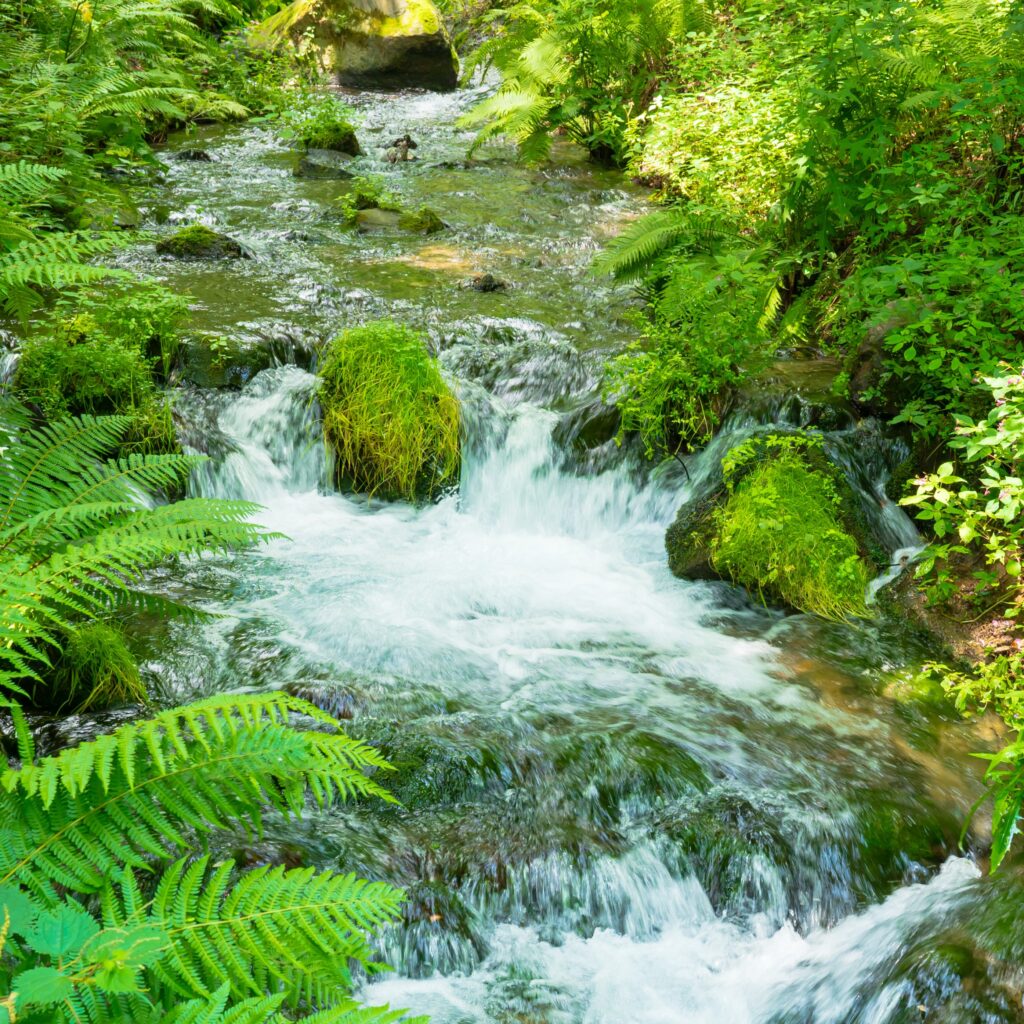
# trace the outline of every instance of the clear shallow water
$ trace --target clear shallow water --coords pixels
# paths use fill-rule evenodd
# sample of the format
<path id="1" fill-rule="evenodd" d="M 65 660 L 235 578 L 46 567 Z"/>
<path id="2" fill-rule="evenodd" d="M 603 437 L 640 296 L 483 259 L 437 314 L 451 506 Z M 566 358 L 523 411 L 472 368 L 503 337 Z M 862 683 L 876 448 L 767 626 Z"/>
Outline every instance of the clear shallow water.
<path id="1" fill-rule="evenodd" d="M 251 498 L 266 506 L 260 521 L 288 537 L 231 562 L 207 561 L 172 582 L 226 613 L 205 629 L 176 625 L 151 666 L 170 700 L 222 689 L 284 686 L 351 718 L 350 729 L 380 745 L 398 768 L 392 782 L 401 810 L 356 807 L 321 822 L 275 829 L 247 858 L 301 860 L 392 879 L 410 888 L 407 919 L 380 940 L 396 974 L 367 988 L 367 998 L 430 1013 L 439 1024 L 616 1024 L 1008 1021 L 1020 1019 L 1019 977 L 1005 950 L 1021 937 L 986 925 L 984 908 L 1017 899 L 1012 886 L 995 891 L 970 860 L 953 854 L 963 814 L 977 794 L 977 771 L 966 755 L 981 741 L 936 713 L 904 710 L 880 694 L 908 651 L 906 643 L 870 625 L 855 630 L 765 611 L 728 587 L 676 581 L 665 567 L 663 532 L 681 501 L 713 471 L 721 442 L 689 464 L 650 474 L 608 445 L 586 452 L 563 429 L 579 408 L 592 408 L 600 359 L 628 342 L 628 295 L 587 278 L 586 267 L 602 236 L 640 210 L 640 197 L 614 176 L 571 161 L 543 173 L 514 167 L 500 151 L 480 166 L 459 167 L 467 139 L 450 126 L 468 96 L 353 97 L 365 116 L 364 141 L 409 132 L 421 141 L 421 164 L 395 170 L 365 158 L 413 202 L 430 201 L 452 227 L 432 240 L 353 235 L 331 220 L 339 185 L 295 180 L 283 145 L 256 127 L 209 137 L 217 163 L 172 165 L 160 200 L 177 212 L 231 229 L 258 259 L 220 270 L 159 262 L 143 250 L 126 257 L 199 296 L 201 325 L 215 331 L 324 338 L 346 324 L 384 313 L 426 325 L 465 401 L 468 441 L 460 493 L 421 510 L 327 493 L 307 367 L 286 364 L 260 373 L 241 393 L 187 393 L 177 404 L 185 438 L 213 455 L 193 484 L 200 493 Z M 829 438 L 855 458 L 869 505 L 879 479 L 867 425 Z M 487 269 L 513 283 L 505 295 L 478 295 L 460 286 L 471 272 Z M 879 500 L 879 530 L 894 551 L 913 531 Z M 299 224 L 317 232 L 318 242 L 286 238 Z"/>

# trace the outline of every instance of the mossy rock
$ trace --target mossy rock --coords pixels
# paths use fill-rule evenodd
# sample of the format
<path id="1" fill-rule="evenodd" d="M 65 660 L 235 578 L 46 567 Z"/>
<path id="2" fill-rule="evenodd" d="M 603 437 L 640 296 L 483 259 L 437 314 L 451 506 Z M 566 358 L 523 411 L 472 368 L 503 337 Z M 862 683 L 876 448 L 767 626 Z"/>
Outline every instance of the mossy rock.
<path id="1" fill-rule="evenodd" d="M 357 210 L 354 220 L 357 230 L 361 233 L 378 233 L 398 230 L 402 215 L 399 211 L 377 207 L 370 207 Z"/>
<path id="2" fill-rule="evenodd" d="M 361 156 L 363 152 L 358 140 L 355 129 L 350 123 L 340 120 L 319 128 L 304 137 L 303 141 L 307 149 L 333 152 L 353 157 Z"/>
<path id="3" fill-rule="evenodd" d="M 858 511 L 859 505 L 840 470 L 831 463 L 817 439 L 798 434 L 768 434 L 750 439 L 729 452 L 723 461 L 724 473 L 721 483 L 702 498 L 682 505 L 666 535 L 666 547 L 673 574 L 690 579 L 724 578 L 741 585 L 765 600 L 839 620 L 864 614 L 866 588 L 874 569 L 874 549 Z"/>
<path id="4" fill-rule="evenodd" d="M 213 259 L 237 259 L 245 257 L 244 250 L 238 242 L 226 235 L 212 230 L 204 225 L 193 225 L 180 230 L 170 237 L 161 240 L 155 245 L 158 254 L 186 260 Z"/>
<path id="5" fill-rule="evenodd" d="M 179 379 L 203 388 L 222 388 L 239 389 L 251 380 L 255 375 L 273 364 L 272 354 L 267 347 L 256 342 L 248 342 L 217 336 L 202 336 L 188 339 L 181 344 L 178 356 L 179 364 Z"/>
<path id="6" fill-rule="evenodd" d="M 403 212 L 398 221 L 398 227 L 404 231 L 422 234 L 432 234 L 445 230 L 445 224 L 436 212 L 426 207 L 422 207 L 418 210 Z"/>
<path id="7" fill-rule="evenodd" d="M 290 5 L 258 26 L 250 36 L 250 41 L 257 46 L 276 46 L 289 35 L 304 55 L 311 53 L 323 69 L 334 76 L 339 84 L 359 88 L 380 88 L 387 89 L 417 87 L 438 90 L 452 90 L 458 85 L 458 61 L 438 10 L 432 0 L 310 0 Z"/>
<path id="8" fill-rule="evenodd" d="M 322 409 L 325 440 L 335 459 L 335 477 L 339 486 L 387 499 L 419 500 L 432 498 L 457 483 L 460 464 L 460 406 L 442 377 L 437 360 L 429 355 L 424 337 L 411 329 L 385 320 L 346 331 L 329 343 L 320 366 L 318 395 Z"/>

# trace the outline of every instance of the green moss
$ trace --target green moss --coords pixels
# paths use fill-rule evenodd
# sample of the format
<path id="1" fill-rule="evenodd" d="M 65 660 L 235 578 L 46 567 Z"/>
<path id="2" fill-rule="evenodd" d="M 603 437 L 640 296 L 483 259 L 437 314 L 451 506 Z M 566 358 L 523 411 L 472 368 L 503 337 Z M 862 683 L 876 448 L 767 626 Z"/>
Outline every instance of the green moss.
<path id="1" fill-rule="evenodd" d="M 352 486 L 355 490 L 390 499 L 414 499 L 432 496 L 457 480 L 460 462 L 459 405 L 441 376 L 437 361 L 429 356 L 423 337 L 409 328 L 383 320 L 344 332 L 329 344 L 319 374 L 319 397 L 322 408 L 325 438 L 336 459 L 336 474 L 339 484 Z"/>
<path id="2" fill-rule="evenodd" d="M 155 247 L 158 254 L 171 256 L 181 259 L 231 258 L 241 258 L 244 252 L 238 242 L 203 225 L 193 225 L 180 230 L 173 235 L 158 242 Z"/>
<path id="3" fill-rule="evenodd" d="M 60 660 L 56 667 L 54 682 L 56 702 L 63 707 L 82 711 L 132 703 L 144 703 L 147 699 L 147 693 L 134 658 L 119 631 L 106 623 L 94 622 L 82 626 L 68 637 Z"/>
<path id="4" fill-rule="evenodd" d="M 426 207 L 421 207 L 419 210 L 403 213 L 398 223 L 399 228 L 405 231 L 427 234 L 432 234 L 443 230 L 445 226 L 439 215 L 434 211 Z"/>
<path id="5" fill-rule="evenodd" d="M 728 498 L 715 515 L 716 534 L 711 544 L 711 560 L 717 571 L 762 596 L 836 621 L 865 614 L 865 593 L 870 578 L 855 538 L 843 526 L 840 495 L 830 475 L 811 467 L 806 453 L 815 447 L 810 439 L 795 437 L 771 437 L 735 448 L 724 462 Z"/>

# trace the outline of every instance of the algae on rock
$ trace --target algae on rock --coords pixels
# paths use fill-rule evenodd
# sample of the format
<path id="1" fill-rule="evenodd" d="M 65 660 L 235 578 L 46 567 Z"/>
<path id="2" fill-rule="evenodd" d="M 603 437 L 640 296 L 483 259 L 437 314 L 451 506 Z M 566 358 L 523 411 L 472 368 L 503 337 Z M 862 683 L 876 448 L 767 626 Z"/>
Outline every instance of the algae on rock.
<path id="1" fill-rule="evenodd" d="M 459 404 L 442 377 L 437 361 L 428 352 L 424 337 L 410 328 L 385 320 L 344 331 L 328 345 L 320 368 L 318 395 L 322 409 L 325 440 L 335 459 L 335 477 L 339 485 L 382 498 L 413 500 L 433 497 L 457 481 L 460 464 L 460 421 Z"/>

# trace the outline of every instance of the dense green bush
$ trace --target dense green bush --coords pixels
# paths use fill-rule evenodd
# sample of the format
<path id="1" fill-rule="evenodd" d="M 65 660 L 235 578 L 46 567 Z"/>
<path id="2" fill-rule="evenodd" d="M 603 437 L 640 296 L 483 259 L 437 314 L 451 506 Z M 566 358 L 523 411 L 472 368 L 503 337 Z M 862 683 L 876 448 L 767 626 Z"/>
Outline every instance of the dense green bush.
<path id="1" fill-rule="evenodd" d="M 431 496 L 457 481 L 460 462 L 460 419 L 458 402 L 443 379 L 437 362 L 427 350 L 425 337 L 411 329 L 385 320 L 345 331 L 329 344 L 320 367 L 318 395 L 322 409 L 325 438 L 336 459 L 337 480 L 369 495 L 410 500 Z"/>
<path id="2" fill-rule="evenodd" d="M 587 149 L 594 158 L 622 163 L 628 157 L 627 136 L 630 123 L 646 109 L 665 71 L 675 42 L 711 24 L 710 6 L 701 0 L 647 0 L 638 3 L 625 0 L 521 0 L 498 7 L 483 17 L 493 33 L 470 58 L 464 72 L 468 76 L 479 66 L 494 66 L 501 72 L 502 83 L 495 95 L 483 101 L 462 120 L 464 124 L 481 127 L 476 146 L 502 133 L 515 139 L 527 160 L 547 157 L 553 134 L 563 134 Z"/>
<path id="3" fill-rule="evenodd" d="M 24 343 L 12 383 L 14 393 L 22 400 L 36 404 L 48 418 L 82 414 L 125 414 L 131 418 L 132 428 L 124 438 L 125 450 L 174 451 L 177 447 L 174 429 L 166 403 L 159 395 L 154 381 L 153 362 L 139 346 L 148 340 L 143 336 L 108 333 L 92 313 L 81 313 L 51 322 L 47 330 Z M 110 326 L 115 330 L 122 326 L 115 321 Z"/>
<path id="4" fill-rule="evenodd" d="M 732 449 L 722 464 L 729 497 L 715 515 L 715 532 L 711 544 L 711 558 L 716 569 L 764 598 L 780 600 L 791 607 L 840 621 L 864 614 L 869 575 L 855 538 L 845 529 L 841 513 L 842 500 L 832 475 L 812 466 L 807 453 L 817 451 L 818 441 L 803 437 L 771 436 L 746 442 Z"/>

